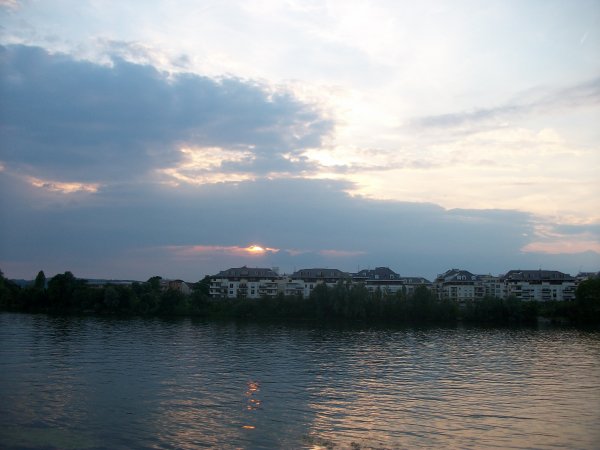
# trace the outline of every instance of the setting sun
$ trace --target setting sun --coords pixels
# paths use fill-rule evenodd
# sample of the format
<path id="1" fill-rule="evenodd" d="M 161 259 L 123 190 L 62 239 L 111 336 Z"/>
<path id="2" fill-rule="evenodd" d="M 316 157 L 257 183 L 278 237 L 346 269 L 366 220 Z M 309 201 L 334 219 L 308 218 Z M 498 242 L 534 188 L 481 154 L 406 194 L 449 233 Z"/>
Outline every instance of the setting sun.
<path id="1" fill-rule="evenodd" d="M 275 253 L 279 252 L 279 249 L 275 248 L 265 247 L 259 245 L 253 244 L 252 244 L 248 246 L 240 249 L 244 252 L 251 255 L 263 255 L 269 253 Z"/>

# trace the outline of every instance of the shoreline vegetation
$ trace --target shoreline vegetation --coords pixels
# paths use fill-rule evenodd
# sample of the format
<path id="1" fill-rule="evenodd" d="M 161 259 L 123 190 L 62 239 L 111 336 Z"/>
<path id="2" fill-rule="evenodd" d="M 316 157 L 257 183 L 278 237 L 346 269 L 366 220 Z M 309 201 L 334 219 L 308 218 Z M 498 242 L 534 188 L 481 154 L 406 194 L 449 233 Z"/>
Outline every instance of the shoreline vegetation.
<path id="1" fill-rule="evenodd" d="M 432 291 L 424 287 L 417 288 L 411 296 L 403 293 L 387 294 L 381 291 L 370 292 L 362 285 L 349 286 L 341 283 L 331 288 L 323 284 L 316 287 L 309 298 L 279 296 L 256 299 L 212 299 L 208 293 L 210 279 L 206 277 L 195 284 L 191 295 L 186 295 L 174 289 L 161 289 L 160 277 L 152 277 L 146 282 L 135 282 L 130 285 L 89 285 L 69 272 L 47 279 L 41 270 L 32 284 L 22 287 L 0 274 L 0 311 L 39 313 L 111 315 L 138 317 L 173 316 L 186 316 L 212 319 L 299 320 L 312 320 L 337 322 L 356 321 L 378 324 L 421 325 L 451 325 L 461 323 L 476 325 L 534 325 L 541 321 L 564 324 L 600 326 L 600 278 L 589 279 L 578 284 L 575 301 L 546 302 L 522 301 L 515 298 L 500 299 L 491 297 L 459 304 L 449 300 L 437 299 Z"/>

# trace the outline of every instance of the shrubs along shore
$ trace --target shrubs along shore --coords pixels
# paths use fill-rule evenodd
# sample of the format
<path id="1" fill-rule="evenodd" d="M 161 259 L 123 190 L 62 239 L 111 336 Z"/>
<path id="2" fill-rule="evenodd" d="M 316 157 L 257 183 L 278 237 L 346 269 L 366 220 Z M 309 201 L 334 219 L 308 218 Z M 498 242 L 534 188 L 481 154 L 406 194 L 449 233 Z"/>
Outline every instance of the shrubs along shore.
<path id="1" fill-rule="evenodd" d="M 459 322 L 484 325 L 535 324 L 540 317 L 553 321 L 600 325 L 600 278 L 585 280 L 578 286 L 575 301 L 543 302 L 523 301 L 513 298 L 500 299 L 491 297 L 461 304 L 438 298 L 428 289 L 422 286 L 409 295 L 401 292 L 387 294 L 381 291 L 370 292 L 362 285 L 350 286 L 341 282 L 332 288 L 323 284 L 316 287 L 309 298 L 279 296 L 256 299 L 213 299 L 208 296 L 209 278 L 204 279 L 195 284 L 191 295 L 185 295 L 177 290 L 161 288 L 160 277 L 152 277 L 146 282 L 127 285 L 89 285 L 69 272 L 57 275 L 47 280 L 41 271 L 32 285 L 21 287 L 7 279 L 0 273 L 0 309 L 8 311 L 84 314 L 115 314 L 133 316 L 192 316 L 214 318 L 305 320 L 335 321 L 346 320 L 403 324 L 455 324 Z"/>

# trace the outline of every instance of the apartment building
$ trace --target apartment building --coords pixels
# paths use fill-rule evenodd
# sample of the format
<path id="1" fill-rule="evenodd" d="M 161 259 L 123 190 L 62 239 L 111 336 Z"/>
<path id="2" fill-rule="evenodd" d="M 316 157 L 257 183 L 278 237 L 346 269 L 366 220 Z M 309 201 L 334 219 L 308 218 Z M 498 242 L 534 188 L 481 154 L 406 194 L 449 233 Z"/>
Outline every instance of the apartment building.
<path id="1" fill-rule="evenodd" d="M 364 269 L 352 275 L 352 283 L 362 283 L 370 292 L 374 292 L 378 289 L 383 293 L 390 294 L 394 294 L 400 291 L 408 295 L 412 294 L 417 287 L 424 286 L 431 289 L 432 283 L 424 278 L 420 277 L 402 277 L 388 267 L 378 267 L 374 269 Z"/>
<path id="2" fill-rule="evenodd" d="M 334 286 L 339 282 L 352 282 L 351 274 L 336 269 L 320 268 L 312 268 L 308 269 L 302 269 L 295 272 L 286 280 L 285 295 L 300 295 L 307 299 L 316 286 L 323 283 L 330 287 Z"/>
<path id="3" fill-rule="evenodd" d="M 394 294 L 400 291 L 410 296 L 419 286 L 425 286 L 433 291 L 439 299 L 446 299 L 460 303 L 491 297 L 501 298 L 514 297 L 521 300 L 550 301 L 566 301 L 574 299 L 577 282 L 594 274 L 583 274 L 578 278 L 557 271 L 539 270 L 512 270 L 499 277 L 490 275 L 478 275 L 462 269 L 451 269 L 438 276 L 433 283 L 422 277 L 402 277 L 388 267 L 377 267 L 373 269 L 365 269 L 353 274 L 336 269 L 322 268 L 309 268 L 296 271 L 291 276 L 280 276 L 275 270 L 267 268 L 250 268 L 243 266 L 222 271 L 211 278 L 209 295 L 214 298 L 260 298 L 264 296 L 274 297 L 281 293 L 287 296 L 295 296 L 309 298 L 314 289 L 321 283 L 333 288 L 339 282 L 354 284 L 362 283 L 371 292 L 379 290 L 384 293 Z"/>
<path id="4" fill-rule="evenodd" d="M 484 297 L 485 290 L 477 275 L 465 270 L 459 269 L 451 269 L 442 274 L 438 275 L 434 282 L 434 291 L 439 299 L 443 299 L 452 300 L 458 302 L 463 302 Z"/>
<path id="5" fill-rule="evenodd" d="M 511 270 L 501 277 L 504 285 L 505 292 L 505 296 L 513 296 L 518 299 L 526 301 L 567 301 L 575 299 L 576 279 L 570 275 L 557 271 L 543 270 Z"/>
<path id="6" fill-rule="evenodd" d="M 232 268 L 220 272 L 211 278 L 209 293 L 212 298 L 260 298 L 264 296 L 275 297 L 281 289 L 282 285 L 282 279 L 276 272 L 269 268 L 249 268 L 245 266 L 237 268 Z"/>

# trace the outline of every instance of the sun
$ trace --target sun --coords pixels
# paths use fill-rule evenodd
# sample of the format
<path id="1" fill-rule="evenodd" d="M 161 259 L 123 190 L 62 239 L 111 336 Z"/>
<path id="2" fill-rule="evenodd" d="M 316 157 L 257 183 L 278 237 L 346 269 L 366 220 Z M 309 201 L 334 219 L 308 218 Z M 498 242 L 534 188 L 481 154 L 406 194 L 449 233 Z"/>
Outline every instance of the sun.
<path id="1" fill-rule="evenodd" d="M 265 250 L 263 247 L 256 245 L 251 245 L 247 247 L 247 251 L 250 253 L 257 254 L 261 254 L 265 252 Z"/>

